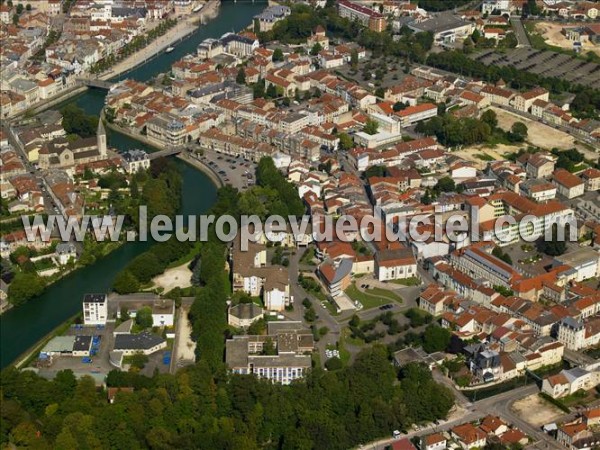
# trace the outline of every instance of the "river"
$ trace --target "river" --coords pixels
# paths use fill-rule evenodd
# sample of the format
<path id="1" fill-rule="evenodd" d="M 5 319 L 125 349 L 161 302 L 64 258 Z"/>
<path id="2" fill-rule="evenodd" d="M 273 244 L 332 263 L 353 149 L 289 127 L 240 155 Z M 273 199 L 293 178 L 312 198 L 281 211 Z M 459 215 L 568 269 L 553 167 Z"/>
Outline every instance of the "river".
<path id="1" fill-rule="evenodd" d="M 149 248 L 152 243 L 146 242 L 133 242 L 125 244 L 106 257 L 89 266 L 76 271 L 52 285 L 39 297 L 20 307 L 14 308 L 0 316 L 0 368 L 5 368 L 26 351 L 63 322 L 81 310 L 81 302 L 84 294 L 92 292 L 108 292 L 115 277 L 132 259 Z M 206 38 L 211 37 L 217 38 L 229 31 L 239 31 L 250 23 L 252 17 L 264 9 L 267 2 L 242 2 L 236 3 L 222 2 L 218 17 L 209 22 L 183 42 L 178 43 L 174 51 L 168 54 L 163 53 L 158 57 L 127 73 L 124 77 L 145 81 L 160 73 L 169 71 L 172 64 L 186 54 L 195 52 L 197 45 Z M 182 206 L 181 213 L 186 215 L 203 213 L 212 205 L 216 197 L 216 189 L 207 176 L 178 159 L 175 159 L 183 178 Z M 91 89 L 81 95 L 70 100 L 84 109 L 89 114 L 99 114 L 104 104 L 105 91 Z M 120 150 L 132 148 L 146 148 L 143 144 L 118 133 L 109 132 L 109 145 Z"/>

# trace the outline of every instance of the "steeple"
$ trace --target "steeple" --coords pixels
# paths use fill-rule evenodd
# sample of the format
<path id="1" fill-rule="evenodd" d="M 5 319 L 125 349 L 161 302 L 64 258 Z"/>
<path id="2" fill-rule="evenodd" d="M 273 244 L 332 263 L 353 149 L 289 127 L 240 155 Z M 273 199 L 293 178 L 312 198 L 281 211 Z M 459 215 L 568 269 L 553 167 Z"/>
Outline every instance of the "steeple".
<path id="1" fill-rule="evenodd" d="M 97 144 L 98 150 L 101 156 L 106 156 L 107 152 L 107 141 L 106 132 L 103 123 L 102 119 L 100 118 L 98 125 L 97 132 Z"/>

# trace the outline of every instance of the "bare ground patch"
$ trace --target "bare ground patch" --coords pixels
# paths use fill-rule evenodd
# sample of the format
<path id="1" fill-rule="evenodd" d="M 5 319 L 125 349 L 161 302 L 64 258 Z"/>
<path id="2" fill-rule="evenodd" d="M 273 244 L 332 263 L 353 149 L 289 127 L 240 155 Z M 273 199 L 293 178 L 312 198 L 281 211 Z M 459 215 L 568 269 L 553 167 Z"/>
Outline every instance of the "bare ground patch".
<path id="1" fill-rule="evenodd" d="M 180 266 L 168 269 L 162 274 L 153 279 L 154 287 L 163 287 L 164 292 L 168 292 L 176 287 L 185 288 L 191 286 L 191 281 L 192 271 L 188 268 L 189 262 L 187 262 Z"/>
<path id="2" fill-rule="evenodd" d="M 573 41 L 568 40 L 565 35 L 562 34 L 561 29 L 576 26 L 574 23 L 573 25 L 548 22 L 537 22 L 534 29 L 544 38 L 545 42 L 549 45 L 560 47 L 569 50 L 573 50 Z M 597 49 L 598 47 L 589 42 L 583 42 L 582 45 L 584 49 L 589 50 Z"/>
<path id="3" fill-rule="evenodd" d="M 537 427 L 556 421 L 559 418 L 565 414 L 562 411 L 553 405 L 544 400 L 536 393 L 512 403 L 512 410 L 527 422 Z"/>

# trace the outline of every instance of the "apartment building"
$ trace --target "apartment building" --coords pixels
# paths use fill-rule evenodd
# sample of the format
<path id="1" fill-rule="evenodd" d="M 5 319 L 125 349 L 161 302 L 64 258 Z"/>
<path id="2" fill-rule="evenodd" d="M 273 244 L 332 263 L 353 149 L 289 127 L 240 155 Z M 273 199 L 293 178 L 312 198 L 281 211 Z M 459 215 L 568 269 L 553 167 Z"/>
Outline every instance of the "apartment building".
<path id="1" fill-rule="evenodd" d="M 583 195 L 585 191 L 585 183 L 582 179 L 571 173 L 565 169 L 557 169 L 553 174 L 553 182 L 557 187 L 558 193 L 568 199 L 571 199 Z"/>
<path id="2" fill-rule="evenodd" d="M 454 267 L 473 278 L 480 278 L 488 280 L 493 285 L 499 285 L 509 288 L 513 282 L 521 278 L 521 275 L 516 272 L 510 265 L 490 254 L 478 248 L 469 247 L 463 250 L 457 251 L 451 254 L 451 262 Z"/>
<path id="3" fill-rule="evenodd" d="M 108 318 L 108 311 L 107 294 L 85 294 L 83 301 L 83 319 L 85 325 L 105 325 Z"/>
<path id="4" fill-rule="evenodd" d="M 374 31 L 380 32 L 385 30 L 387 24 L 384 16 L 378 12 L 368 7 L 364 6 L 345 0 L 338 0 L 338 12 L 341 17 L 347 18 L 351 21 L 357 20 L 359 22 L 364 26 Z"/>
<path id="5" fill-rule="evenodd" d="M 264 378 L 278 384 L 287 385 L 295 380 L 303 378 L 311 367 L 311 353 L 314 347 L 314 341 L 311 333 L 300 329 L 300 324 L 295 322 L 279 322 L 280 329 L 273 329 L 272 324 L 269 324 L 269 334 L 265 336 L 236 336 L 226 341 L 226 363 L 232 372 L 238 374 L 253 374 L 260 378 Z M 275 352 L 267 351 L 269 347 L 274 348 Z"/>

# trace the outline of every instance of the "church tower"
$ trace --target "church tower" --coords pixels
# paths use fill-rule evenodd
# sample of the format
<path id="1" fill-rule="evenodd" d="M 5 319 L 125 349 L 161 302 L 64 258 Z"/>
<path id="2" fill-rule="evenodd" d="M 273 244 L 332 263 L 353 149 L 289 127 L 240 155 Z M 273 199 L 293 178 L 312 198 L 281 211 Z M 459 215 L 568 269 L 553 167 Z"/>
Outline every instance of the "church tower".
<path id="1" fill-rule="evenodd" d="M 102 119 L 100 119 L 98 124 L 97 133 L 97 145 L 99 153 L 101 157 L 105 157 L 107 154 L 107 138 L 105 129 L 103 123 Z"/>

